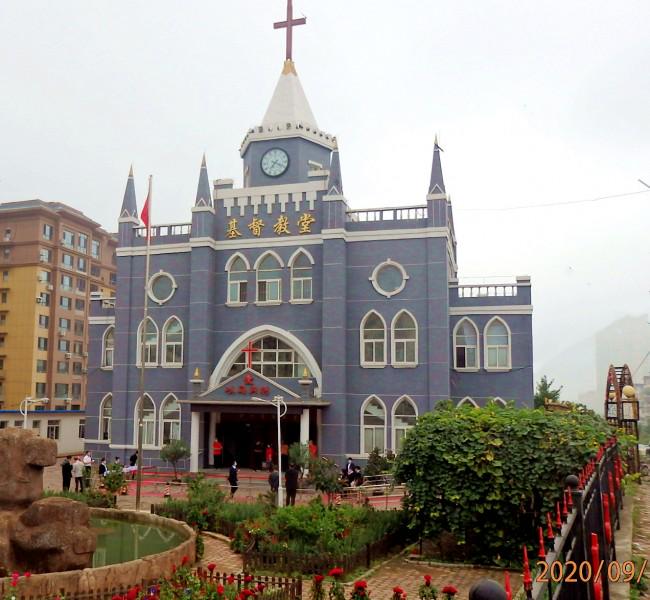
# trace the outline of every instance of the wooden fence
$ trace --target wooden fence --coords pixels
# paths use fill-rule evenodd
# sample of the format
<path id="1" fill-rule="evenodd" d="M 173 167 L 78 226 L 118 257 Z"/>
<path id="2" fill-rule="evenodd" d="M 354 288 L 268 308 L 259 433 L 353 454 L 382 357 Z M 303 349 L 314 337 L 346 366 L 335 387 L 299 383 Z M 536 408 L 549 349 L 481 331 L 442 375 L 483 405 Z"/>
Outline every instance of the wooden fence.
<path id="1" fill-rule="evenodd" d="M 302 578 L 253 576 L 251 583 L 245 581 L 246 573 L 235 574 L 220 573 L 216 572 L 211 574 L 204 569 L 196 569 L 193 574 L 200 574 L 208 581 L 218 584 L 235 586 L 239 592 L 245 587 L 257 586 L 262 583 L 265 587 L 264 600 L 302 600 Z M 110 600 L 117 595 L 125 595 L 135 584 L 127 586 L 115 586 L 108 588 L 99 589 L 88 592 L 68 592 L 62 588 L 57 594 L 67 600 Z M 4 591 L 3 586 L 3 581 L 0 579 L 0 593 L 12 594 L 16 600 L 53 600 L 56 596 L 45 598 L 41 595 L 33 595 L 21 591 L 20 586 L 14 588 L 7 584 Z M 141 589 L 147 589 L 152 586 L 156 585 L 156 581 L 144 582 L 137 582 Z"/>
<path id="2" fill-rule="evenodd" d="M 281 573 L 324 574 L 334 567 L 340 567 L 349 572 L 359 567 L 369 568 L 373 560 L 381 558 L 389 554 L 395 548 L 406 543 L 402 532 L 395 532 L 385 536 L 381 539 L 367 544 L 358 551 L 344 555 L 325 553 L 314 555 L 307 555 L 288 551 L 284 552 L 267 552 L 252 550 L 242 553 L 244 571 L 271 571 Z"/>

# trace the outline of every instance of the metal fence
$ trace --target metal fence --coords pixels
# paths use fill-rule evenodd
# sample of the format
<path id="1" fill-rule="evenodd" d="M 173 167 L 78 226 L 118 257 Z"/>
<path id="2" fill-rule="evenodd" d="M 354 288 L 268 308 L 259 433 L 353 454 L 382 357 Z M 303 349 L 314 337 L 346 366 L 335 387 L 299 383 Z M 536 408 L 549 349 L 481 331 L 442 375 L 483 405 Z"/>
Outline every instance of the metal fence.
<path id="1" fill-rule="evenodd" d="M 616 580 L 616 573 L 611 572 L 617 568 L 615 546 L 615 530 L 620 528 L 620 511 L 624 505 L 621 484 L 623 470 L 616 441 L 612 439 L 600 449 L 598 455 L 588 464 L 578 476 L 568 476 L 567 481 L 568 488 L 562 500 L 558 501 L 554 515 L 547 515 L 547 527 L 540 529 L 540 535 L 537 567 L 532 574 L 524 561 L 524 584 L 527 598 L 557 600 L 600 600 L 609 598 L 610 580 Z"/>

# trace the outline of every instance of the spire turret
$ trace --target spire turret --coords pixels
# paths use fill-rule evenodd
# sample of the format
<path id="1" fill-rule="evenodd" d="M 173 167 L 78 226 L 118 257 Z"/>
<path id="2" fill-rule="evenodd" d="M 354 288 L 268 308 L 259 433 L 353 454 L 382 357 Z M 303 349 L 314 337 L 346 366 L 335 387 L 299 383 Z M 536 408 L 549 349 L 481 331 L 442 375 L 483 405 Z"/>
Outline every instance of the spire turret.
<path id="1" fill-rule="evenodd" d="M 440 153 L 442 150 L 438 144 L 438 138 L 436 134 L 434 144 L 434 148 L 431 172 L 428 194 L 444 194 L 446 193 L 442 170 L 441 164 Z"/>
<path id="2" fill-rule="evenodd" d="M 120 213 L 120 220 L 124 219 L 135 220 L 139 225 L 138 212 L 135 191 L 133 171 L 133 166 L 131 165 L 128 177 Z"/>
<path id="3" fill-rule="evenodd" d="M 196 197 L 195 206 L 206 206 L 213 207 L 209 180 L 207 171 L 206 158 L 204 153 L 201 165 Z"/>
<path id="4" fill-rule="evenodd" d="M 335 142 L 331 157 L 330 164 L 329 175 L 327 183 L 327 195 L 337 195 L 342 196 L 343 192 L 342 179 L 340 163 L 338 144 Z"/>

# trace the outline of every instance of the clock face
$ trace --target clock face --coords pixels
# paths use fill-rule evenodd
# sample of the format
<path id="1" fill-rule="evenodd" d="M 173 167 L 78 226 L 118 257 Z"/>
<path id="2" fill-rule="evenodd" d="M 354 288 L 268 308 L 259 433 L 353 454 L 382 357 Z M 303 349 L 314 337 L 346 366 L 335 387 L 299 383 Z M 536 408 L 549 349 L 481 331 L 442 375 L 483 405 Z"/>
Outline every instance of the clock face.
<path id="1" fill-rule="evenodd" d="M 289 166 L 289 158 L 286 152 L 278 148 L 274 148 L 267 151 L 262 157 L 261 164 L 262 169 L 265 174 L 271 177 L 277 177 L 283 174 Z"/>

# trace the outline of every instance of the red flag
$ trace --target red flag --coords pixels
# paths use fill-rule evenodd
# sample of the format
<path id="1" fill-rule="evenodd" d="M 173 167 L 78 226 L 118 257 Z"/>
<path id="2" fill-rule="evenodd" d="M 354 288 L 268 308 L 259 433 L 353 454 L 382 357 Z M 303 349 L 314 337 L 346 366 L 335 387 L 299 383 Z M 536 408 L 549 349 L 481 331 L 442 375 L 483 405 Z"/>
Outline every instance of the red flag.
<path id="1" fill-rule="evenodd" d="M 147 229 L 147 238 L 151 237 L 150 236 L 150 206 L 152 191 L 152 176 L 149 176 L 149 184 L 147 197 L 140 216 L 141 219 Z"/>

